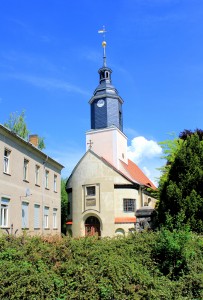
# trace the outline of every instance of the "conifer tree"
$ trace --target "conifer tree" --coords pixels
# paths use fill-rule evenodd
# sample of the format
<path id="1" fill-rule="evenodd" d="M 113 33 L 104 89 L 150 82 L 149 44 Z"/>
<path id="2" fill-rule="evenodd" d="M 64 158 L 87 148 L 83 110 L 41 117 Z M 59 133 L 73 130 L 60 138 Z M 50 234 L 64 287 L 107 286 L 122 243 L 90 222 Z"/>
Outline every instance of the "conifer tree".
<path id="1" fill-rule="evenodd" d="M 167 177 L 160 187 L 159 194 L 158 217 L 159 224 L 169 225 L 173 227 L 179 227 L 187 223 L 193 231 L 199 232 L 203 232 L 203 146 L 202 135 L 203 131 L 198 129 L 194 132 L 187 130 L 181 133 L 179 137 L 182 141 L 177 149 L 174 160 L 170 162 L 170 167 L 168 171 Z"/>

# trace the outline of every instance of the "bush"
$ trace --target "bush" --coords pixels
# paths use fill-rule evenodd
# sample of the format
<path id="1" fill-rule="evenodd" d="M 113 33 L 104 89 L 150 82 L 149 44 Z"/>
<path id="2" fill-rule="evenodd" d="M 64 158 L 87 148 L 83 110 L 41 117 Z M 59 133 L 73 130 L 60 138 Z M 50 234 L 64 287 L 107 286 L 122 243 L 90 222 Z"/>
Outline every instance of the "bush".
<path id="1" fill-rule="evenodd" d="M 202 239 L 189 232 L 169 232 L 164 230 L 159 233 L 150 233 L 134 234 L 126 238 L 99 239 L 88 237 L 77 239 L 68 237 L 60 238 L 20 237 L 4 236 L 0 237 L 0 299 L 69 299 L 121 299 L 202 299 L 203 266 L 202 255 L 203 246 Z"/>

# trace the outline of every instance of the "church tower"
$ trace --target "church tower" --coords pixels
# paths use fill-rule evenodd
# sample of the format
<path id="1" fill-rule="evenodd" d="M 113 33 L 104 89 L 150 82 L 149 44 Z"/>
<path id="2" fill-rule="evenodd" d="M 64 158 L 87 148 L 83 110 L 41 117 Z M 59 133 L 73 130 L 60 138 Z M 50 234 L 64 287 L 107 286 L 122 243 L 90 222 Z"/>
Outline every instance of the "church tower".
<path id="1" fill-rule="evenodd" d="M 95 90 L 92 97 L 89 102 L 90 106 L 91 114 L 91 129 L 86 134 L 86 150 L 90 149 L 97 154 L 105 159 L 119 169 L 120 160 L 127 163 L 127 138 L 123 132 L 123 115 L 122 111 L 123 99 L 119 95 L 117 89 L 113 86 L 111 78 L 112 70 L 107 66 L 106 59 L 106 41 L 102 41 L 103 53 L 103 66 L 98 70 L 99 76 L 99 84 Z"/>
<path id="2" fill-rule="evenodd" d="M 89 102 L 91 114 L 91 129 L 86 132 L 86 152 L 76 165 L 68 179 L 66 186 L 66 190 L 68 194 L 68 201 L 69 205 L 67 226 L 67 230 L 72 236 L 77 237 L 92 235 L 96 235 L 104 237 L 112 237 L 116 235 L 124 235 L 129 233 L 135 231 L 137 209 L 148 203 L 153 207 L 155 202 L 147 190 L 148 187 L 155 188 L 152 183 L 144 174 L 137 165 L 127 158 L 127 138 L 123 132 L 123 117 L 122 110 L 123 100 L 119 95 L 111 80 L 112 70 L 106 65 L 106 41 L 102 41 L 103 53 L 103 65 L 99 70 L 99 84 Z"/>
<path id="3" fill-rule="evenodd" d="M 106 66 L 106 42 L 104 41 L 102 42 L 103 50 L 103 67 L 98 70 L 99 76 L 99 86 L 95 89 L 93 97 L 89 101 L 91 108 L 91 129 L 98 129 L 105 128 L 109 127 L 113 125 L 117 127 L 119 130 L 123 131 L 123 125 L 122 106 L 123 102 L 122 98 L 118 95 L 118 91 L 116 89 L 112 84 L 111 77 L 112 70 Z"/>

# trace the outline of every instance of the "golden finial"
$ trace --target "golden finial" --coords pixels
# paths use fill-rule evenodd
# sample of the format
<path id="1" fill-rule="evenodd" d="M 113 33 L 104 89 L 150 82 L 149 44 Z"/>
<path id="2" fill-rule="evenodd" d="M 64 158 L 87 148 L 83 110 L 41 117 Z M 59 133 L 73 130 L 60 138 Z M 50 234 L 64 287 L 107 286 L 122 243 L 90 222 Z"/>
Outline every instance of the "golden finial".
<path id="1" fill-rule="evenodd" d="M 106 41 L 103 41 L 102 44 L 103 47 L 106 47 L 106 43 L 107 45 Z"/>

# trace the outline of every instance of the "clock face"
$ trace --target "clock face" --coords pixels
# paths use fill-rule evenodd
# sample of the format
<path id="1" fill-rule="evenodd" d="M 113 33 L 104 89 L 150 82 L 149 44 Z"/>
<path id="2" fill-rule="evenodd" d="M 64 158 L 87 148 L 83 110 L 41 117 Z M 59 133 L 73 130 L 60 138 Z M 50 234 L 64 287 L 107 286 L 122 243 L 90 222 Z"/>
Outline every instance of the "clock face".
<path id="1" fill-rule="evenodd" d="M 105 103 L 103 99 L 101 99 L 97 102 L 97 106 L 100 107 L 104 106 Z"/>

